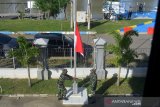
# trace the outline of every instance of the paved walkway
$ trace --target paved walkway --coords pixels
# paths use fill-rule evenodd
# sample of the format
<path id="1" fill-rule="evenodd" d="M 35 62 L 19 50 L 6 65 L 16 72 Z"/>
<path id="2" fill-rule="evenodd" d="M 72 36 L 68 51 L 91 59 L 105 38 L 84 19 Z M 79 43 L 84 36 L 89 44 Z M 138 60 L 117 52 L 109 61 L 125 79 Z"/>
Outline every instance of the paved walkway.
<path id="1" fill-rule="evenodd" d="M 71 105 L 73 106 L 69 105 L 64 105 L 63 106 L 62 101 L 58 101 L 57 99 L 58 98 L 53 96 L 45 97 L 22 97 L 18 99 L 16 98 L 18 97 L 1 97 L 0 95 L 0 107 L 103 107 L 103 98 L 96 98 L 97 100 L 97 102 L 92 104 L 84 105 L 73 105 L 75 106 Z"/>

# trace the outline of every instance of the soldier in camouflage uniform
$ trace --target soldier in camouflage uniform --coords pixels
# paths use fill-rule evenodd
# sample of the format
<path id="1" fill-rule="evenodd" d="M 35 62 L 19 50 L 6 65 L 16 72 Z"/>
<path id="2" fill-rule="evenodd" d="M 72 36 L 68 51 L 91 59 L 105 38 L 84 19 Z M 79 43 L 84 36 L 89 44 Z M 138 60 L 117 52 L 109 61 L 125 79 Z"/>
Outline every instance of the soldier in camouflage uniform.
<path id="1" fill-rule="evenodd" d="M 90 80 L 89 83 L 90 81 L 90 87 L 92 96 L 96 94 L 95 93 L 97 85 L 97 78 L 96 69 L 92 69 L 89 71 L 91 71 L 89 76 Z"/>
<path id="2" fill-rule="evenodd" d="M 66 73 L 68 72 L 67 69 L 63 69 L 61 74 L 57 82 L 58 88 L 58 100 L 62 100 L 63 99 L 67 100 L 66 93 L 67 95 L 67 91 L 64 85 L 65 80 L 71 80 L 74 78 Z"/>

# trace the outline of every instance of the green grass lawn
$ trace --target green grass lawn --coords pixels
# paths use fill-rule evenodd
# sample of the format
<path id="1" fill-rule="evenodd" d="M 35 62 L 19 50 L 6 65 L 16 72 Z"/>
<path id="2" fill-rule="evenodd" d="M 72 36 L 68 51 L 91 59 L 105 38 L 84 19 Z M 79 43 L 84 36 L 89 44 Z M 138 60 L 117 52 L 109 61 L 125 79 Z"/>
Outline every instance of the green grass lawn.
<path id="1" fill-rule="evenodd" d="M 36 79 L 32 79 L 32 88 L 28 87 L 28 84 L 27 79 L 2 79 L 1 77 L 0 82 L 0 87 L 1 85 L 3 89 L 3 93 L 1 94 L 56 94 L 57 92 L 57 88 L 56 81 L 58 80 L 53 79 L 42 81 Z M 134 93 L 142 95 L 141 94 L 143 93 L 143 89 L 145 80 L 145 78 L 129 78 L 124 81 L 119 87 L 115 85 L 116 80 L 115 78 L 111 78 L 111 79 L 104 80 L 102 81 L 98 81 L 97 92 L 95 93 L 100 94 L 106 95 L 111 94 L 130 94 Z M 83 86 L 88 88 L 89 91 L 89 85 L 88 85 L 86 80 L 78 80 L 78 83 L 80 87 Z M 65 84 L 66 88 L 67 86 L 69 87 L 72 85 L 73 81 L 66 81 Z M 123 80 L 122 78 L 121 81 Z"/>
<path id="2" fill-rule="evenodd" d="M 18 19 L 19 20 L 1 20 L 0 23 L 0 31 L 15 31 L 13 32 L 22 31 L 72 31 L 74 30 L 70 28 L 70 21 L 61 20 L 63 21 L 57 20 L 32 20 L 26 19 L 22 20 Z M 139 24 L 147 21 L 151 21 L 151 19 L 138 19 L 136 20 L 121 20 L 116 22 L 114 21 L 100 20 L 102 21 L 92 21 L 91 24 L 91 31 L 95 31 L 100 34 L 104 33 L 108 33 L 113 31 L 124 27 L 125 26 L 129 26 Z M 81 31 L 87 31 L 87 24 L 79 23 L 79 27 Z"/>

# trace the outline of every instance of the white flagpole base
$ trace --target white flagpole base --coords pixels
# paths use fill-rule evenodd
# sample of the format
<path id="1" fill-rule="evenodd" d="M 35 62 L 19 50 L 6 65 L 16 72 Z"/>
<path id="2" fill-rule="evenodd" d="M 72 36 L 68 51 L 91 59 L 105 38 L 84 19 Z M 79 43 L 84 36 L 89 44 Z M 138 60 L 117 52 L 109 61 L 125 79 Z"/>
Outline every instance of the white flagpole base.
<path id="1" fill-rule="evenodd" d="M 73 86 L 73 94 L 78 94 L 78 85 L 74 79 Z"/>
<path id="2" fill-rule="evenodd" d="M 67 91 L 67 95 L 65 96 L 69 99 L 67 100 L 63 100 L 63 104 L 66 105 L 83 105 L 88 104 L 88 98 L 87 89 L 83 87 L 79 87 L 78 89 L 78 93 L 77 94 L 73 94 L 73 90 L 72 87 L 66 87 Z"/>

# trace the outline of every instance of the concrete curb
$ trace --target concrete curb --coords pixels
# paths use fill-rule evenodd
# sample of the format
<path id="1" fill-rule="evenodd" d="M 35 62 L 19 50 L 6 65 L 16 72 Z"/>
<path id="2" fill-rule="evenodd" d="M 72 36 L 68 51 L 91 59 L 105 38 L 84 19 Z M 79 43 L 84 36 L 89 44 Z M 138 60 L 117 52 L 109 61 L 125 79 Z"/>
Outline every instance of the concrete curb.
<path id="1" fill-rule="evenodd" d="M 9 35 L 15 34 L 15 32 L 5 31 L 0 31 L 0 33 L 4 34 Z"/>
<path id="2" fill-rule="evenodd" d="M 0 96 L 5 97 L 44 97 L 57 96 L 53 94 L 54 95 L 48 94 L 4 94 L 6 95 L 0 94 Z"/>
<path id="3" fill-rule="evenodd" d="M 17 97 L 15 98 L 20 97 L 55 97 L 58 95 L 56 94 L 4 94 L 6 95 L 0 94 L 0 96 L 5 97 L 14 97 L 12 98 Z M 109 94 L 103 97 L 114 97 L 118 96 L 116 97 L 120 96 L 123 97 L 121 96 L 125 97 L 129 97 L 127 96 L 134 97 L 138 97 L 142 95 L 139 94 Z M 104 96 L 101 94 L 96 94 L 96 96 Z M 91 96 L 91 94 L 88 94 L 88 96 Z"/>
<path id="4" fill-rule="evenodd" d="M 55 33 L 68 34 L 74 34 L 74 32 L 72 31 L 20 31 L 16 32 L 4 31 L 0 31 L 0 33 L 7 34 L 7 35 L 16 34 L 21 34 L 34 35 L 38 33 Z M 89 31 L 80 31 L 81 36 L 82 35 L 86 35 L 91 34 L 89 35 L 96 34 L 97 34 L 97 32 Z"/>
<path id="5" fill-rule="evenodd" d="M 15 33 L 16 34 L 23 34 L 34 35 L 38 33 L 55 33 L 68 34 L 74 34 L 74 32 L 72 31 L 20 31 Z M 82 35 L 91 34 L 95 34 L 98 32 L 88 31 L 80 31 L 81 36 Z"/>
<path id="6" fill-rule="evenodd" d="M 147 32 L 138 32 L 138 34 L 147 34 Z M 125 32 L 120 32 L 121 35 L 125 34 L 123 33 Z"/>

